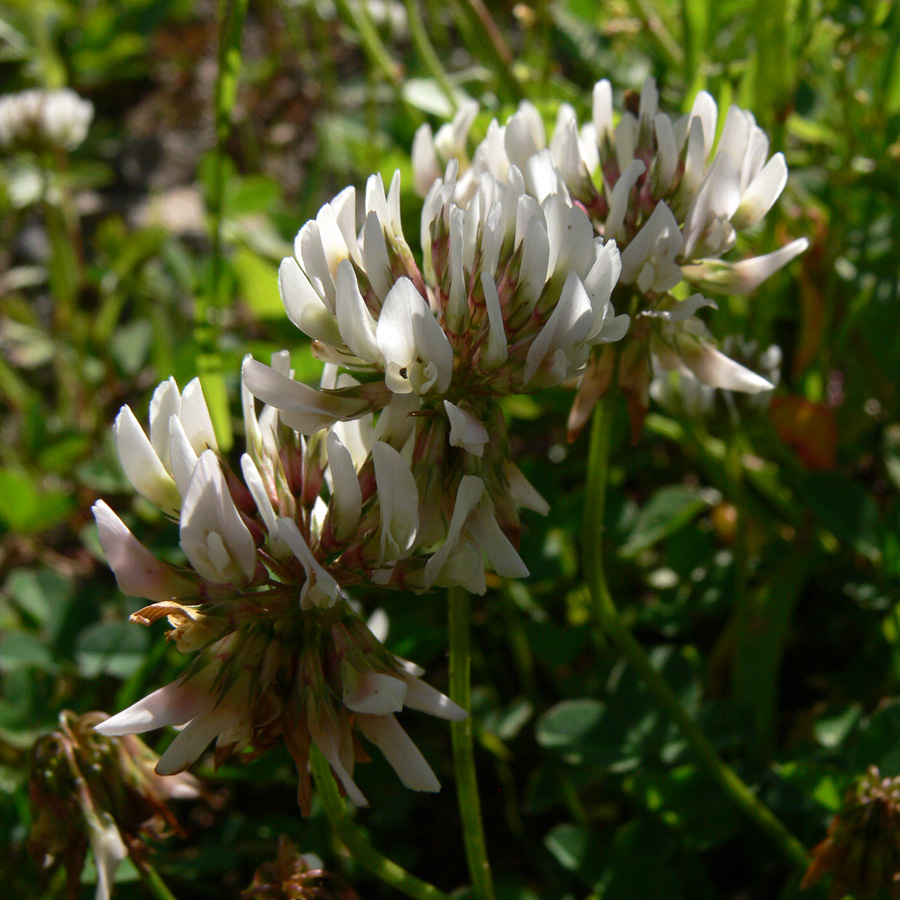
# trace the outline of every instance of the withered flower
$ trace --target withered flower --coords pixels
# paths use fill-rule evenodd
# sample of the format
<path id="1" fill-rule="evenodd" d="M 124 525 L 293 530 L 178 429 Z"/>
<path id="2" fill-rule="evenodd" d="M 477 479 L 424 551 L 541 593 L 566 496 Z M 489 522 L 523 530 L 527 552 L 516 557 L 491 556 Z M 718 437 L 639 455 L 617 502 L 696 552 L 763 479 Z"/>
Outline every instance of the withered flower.
<path id="1" fill-rule="evenodd" d="M 250 886 L 241 893 L 242 900 L 359 900 L 357 892 L 336 875 L 325 870 L 321 859 L 314 854 L 300 854 L 291 840 L 285 835 L 280 835 L 276 859 L 259 867 Z"/>
<path id="2" fill-rule="evenodd" d="M 846 793 L 842 810 L 832 819 L 826 838 L 811 851 L 813 859 L 801 883 L 801 888 L 808 888 L 816 884 L 825 874 L 832 874 L 833 880 L 828 894 L 829 900 L 840 900 L 849 894 L 857 900 L 873 900 L 877 897 L 900 898 L 900 777 L 882 778 L 877 767 L 872 766 Z"/>
<path id="3" fill-rule="evenodd" d="M 148 850 L 145 840 L 159 840 L 173 833 L 184 833 L 166 804 L 169 799 L 191 799 L 200 795 L 200 782 L 185 772 L 174 778 L 163 778 L 154 772 L 158 756 L 136 737 L 109 738 L 94 729 L 108 717 L 102 712 L 90 712 L 80 716 L 65 710 L 59 716 L 59 729 L 39 738 L 32 751 L 32 770 L 29 782 L 29 797 L 33 822 L 28 846 L 44 868 L 65 867 L 69 894 L 75 898 L 79 892 L 79 880 L 89 846 L 92 851 L 97 871 L 96 900 L 108 900 L 117 868 L 128 855 L 139 868 L 145 863 Z"/>

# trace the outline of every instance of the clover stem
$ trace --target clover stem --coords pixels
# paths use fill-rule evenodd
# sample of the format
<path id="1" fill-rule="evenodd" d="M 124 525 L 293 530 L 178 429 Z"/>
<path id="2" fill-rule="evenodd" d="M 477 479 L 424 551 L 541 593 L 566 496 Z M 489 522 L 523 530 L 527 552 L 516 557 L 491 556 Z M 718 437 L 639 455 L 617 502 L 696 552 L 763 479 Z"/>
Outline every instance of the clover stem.
<path id="1" fill-rule="evenodd" d="M 327 760 L 316 746 L 312 745 L 310 749 L 310 765 L 316 784 L 318 798 L 325 812 L 334 833 L 350 852 L 355 862 L 388 885 L 414 900 L 450 900 L 449 895 L 413 875 L 375 849 L 363 832 L 350 819 Z"/>
<path id="2" fill-rule="evenodd" d="M 451 731 L 457 792 L 468 868 L 477 900 L 494 900 L 494 888 L 487 852 L 475 769 L 471 698 L 470 595 L 463 587 L 448 588 L 450 665 L 449 672 L 449 691 L 451 699 L 469 713 L 465 720 L 451 723 Z"/>
<path id="3" fill-rule="evenodd" d="M 648 656 L 621 617 L 608 587 L 603 562 L 603 521 L 608 478 L 612 421 L 614 417 L 615 394 L 606 394 L 594 408 L 589 451 L 583 525 L 584 546 L 583 565 L 590 594 L 592 611 L 597 623 L 639 674 L 659 707 L 675 721 L 702 767 L 732 799 L 773 841 L 787 860 L 800 867 L 808 866 L 808 855 L 803 845 L 757 797 L 735 771 L 722 760 L 696 722 L 692 719 L 667 682 L 652 664 Z"/>

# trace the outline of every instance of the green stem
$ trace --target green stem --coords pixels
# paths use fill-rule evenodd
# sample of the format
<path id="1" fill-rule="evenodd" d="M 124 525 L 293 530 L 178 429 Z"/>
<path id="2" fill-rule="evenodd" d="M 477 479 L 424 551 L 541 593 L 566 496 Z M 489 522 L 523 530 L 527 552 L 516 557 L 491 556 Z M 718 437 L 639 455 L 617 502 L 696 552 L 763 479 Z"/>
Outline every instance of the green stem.
<path id="1" fill-rule="evenodd" d="M 662 13 L 662 7 L 658 7 L 650 0 L 628 0 L 628 4 L 633 14 L 641 20 L 670 64 L 679 69 L 684 65 L 685 55 L 669 24 L 665 19 Z M 690 83 L 691 77 L 686 80 Z"/>
<path id="2" fill-rule="evenodd" d="M 620 616 L 606 582 L 602 556 L 603 521 L 615 395 L 607 395 L 596 406 L 593 417 L 588 464 L 583 531 L 585 542 L 583 563 L 591 597 L 592 610 L 599 624 L 642 678 L 659 707 L 673 719 L 692 748 L 701 766 L 757 825 L 770 836 L 786 859 L 800 867 L 808 866 L 808 856 L 805 848 L 755 795 L 740 777 L 721 759 L 700 728 L 687 712 L 666 681 L 653 666 L 644 650 Z"/>
<path id="3" fill-rule="evenodd" d="M 142 880 L 149 893 L 157 900 L 177 900 L 155 868 L 148 861 L 143 861 L 137 867 Z"/>
<path id="4" fill-rule="evenodd" d="M 477 900 L 494 900 L 494 890 L 490 866 L 487 855 L 475 766 L 473 732 L 471 713 L 470 595 L 463 587 L 453 587 L 448 590 L 449 662 L 449 697 L 468 713 L 463 721 L 451 723 L 451 731 L 457 792 L 468 868 Z"/>
<path id="5" fill-rule="evenodd" d="M 356 29 L 364 52 L 372 64 L 398 91 L 402 88 L 403 76 L 401 67 L 392 60 L 390 53 L 382 40 L 370 15 L 365 2 L 352 6 L 345 0 L 335 0 L 335 4 L 342 19 Z"/>
<path id="6" fill-rule="evenodd" d="M 310 762 L 317 789 L 317 795 L 335 834 L 347 848 L 356 862 L 385 883 L 414 900 L 451 900 L 450 896 L 430 884 L 416 877 L 374 849 L 364 834 L 347 816 L 345 804 L 341 798 L 329 764 L 319 749 L 313 744 L 310 748 Z"/>
<path id="7" fill-rule="evenodd" d="M 449 80 L 448 74 L 442 65 L 426 30 L 418 0 L 406 0 L 406 6 L 411 36 L 425 65 L 431 73 L 441 91 L 449 102 L 451 110 L 455 112 L 459 107 Z"/>

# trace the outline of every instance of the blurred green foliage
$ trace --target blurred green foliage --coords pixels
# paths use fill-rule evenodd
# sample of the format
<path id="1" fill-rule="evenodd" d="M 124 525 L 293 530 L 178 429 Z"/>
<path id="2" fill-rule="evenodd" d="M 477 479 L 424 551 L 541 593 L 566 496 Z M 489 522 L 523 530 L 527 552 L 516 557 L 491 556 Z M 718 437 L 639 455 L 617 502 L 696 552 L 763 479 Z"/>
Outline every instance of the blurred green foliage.
<path id="1" fill-rule="evenodd" d="M 153 551 L 178 560 L 177 529 L 131 493 L 117 465 L 109 425 L 126 401 L 142 416 L 154 385 L 171 374 L 183 385 L 201 369 L 218 375 L 235 414 L 240 359 L 290 347 L 299 378 L 316 379 L 319 365 L 281 311 L 275 271 L 299 227 L 347 182 L 361 187 L 370 172 L 403 172 L 406 235 L 419 234 L 408 154 L 416 126 L 449 116 L 451 97 L 473 96 L 483 104 L 476 131 L 528 96 L 551 121 L 561 101 L 587 115 L 593 81 L 607 76 L 619 92 L 655 75 L 668 108 L 687 109 L 698 89 L 753 111 L 791 165 L 789 188 L 752 243 L 756 251 L 808 234 L 810 251 L 748 298 L 724 299 L 709 326 L 783 348 L 782 380 L 770 410 L 738 421 L 693 420 L 654 409 L 638 446 L 629 445 L 624 410 L 617 423 L 607 518 L 612 593 L 659 668 L 724 757 L 809 847 L 821 840 L 847 786 L 870 765 L 900 776 L 900 314 L 897 297 L 900 253 L 900 6 L 885 0 L 544 0 L 510 3 L 290 0 L 253 2 L 233 43 L 234 83 L 215 108 L 220 12 L 213 2 L 8 0 L 0 11 L 0 76 L 4 91 L 68 84 L 96 105 L 88 140 L 63 164 L 26 156 L 0 158 L 0 836 L 0 880 L 9 897 L 58 897 L 65 885 L 45 882 L 26 850 L 28 748 L 63 708 L 116 710 L 173 677 L 183 663 L 161 634 L 126 622 L 138 603 L 119 594 L 102 558 L 88 508 L 103 495 Z M 704 774 L 640 682 L 591 627 L 577 558 L 585 441 L 568 446 L 563 425 L 572 394 L 561 391 L 509 405 L 516 454 L 553 507 L 547 519 L 526 518 L 522 549 L 533 575 L 523 584 L 496 584 L 475 610 L 475 715 L 488 842 L 502 899 L 797 897 L 799 880 Z M 237 896 L 284 832 L 337 867 L 368 897 L 388 897 L 387 890 L 333 852 L 322 815 L 299 819 L 288 754 L 278 751 L 248 765 L 200 766 L 211 795 L 177 810 L 190 836 L 159 847 L 155 863 L 179 898 Z M 379 758 L 358 774 L 373 807 L 357 816 L 377 846 L 445 890 L 467 882 L 452 789 L 432 798 L 404 792 Z M 381 605 L 391 618 L 390 647 L 444 684 L 445 606 L 442 596 L 394 596 L 371 590 L 357 596 L 367 610 Z M 451 783 L 448 733 L 425 718 L 407 724 L 445 784 Z M 450 97 L 410 32 L 409 7 L 418 10 L 450 86 Z M 142 897 L 142 886 L 124 869 L 117 897 Z"/>

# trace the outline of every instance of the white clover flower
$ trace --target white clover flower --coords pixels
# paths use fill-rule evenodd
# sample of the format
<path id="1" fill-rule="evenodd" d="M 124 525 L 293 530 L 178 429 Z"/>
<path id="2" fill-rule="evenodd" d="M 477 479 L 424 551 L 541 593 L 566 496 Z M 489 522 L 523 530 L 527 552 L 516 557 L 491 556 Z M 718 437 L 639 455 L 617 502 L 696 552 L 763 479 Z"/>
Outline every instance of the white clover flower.
<path id="1" fill-rule="evenodd" d="M 0 97 L 0 147 L 15 148 L 38 148 L 46 146 L 72 150 L 82 143 L 86 136 L 93 114 L 93 105 L 68 88 L 52 91 L 33 89 Z"/>
<path id="2" fill-rule="evenodd" d="M 369 803 L 354 781 L 354 729 L 378 747 L 406 786 L 419 791 L 438 791 L 440 785 L 424 757 L 395 719 L 404 706 L 457 722 L 466 716 L 462 709 L 416 676 L 414 666 L 388 652 L 345 602 L 330 610 L 311 609 L 282 620 L 278 631 L 264 620 L 212 643 L 185 677 L 156 691 L 96 726 L 96 730 L 107 736 L 138 734 L 173 724 L 182 729 L 159 760 L 155 770 L 163 776 L 183 772 L 215 739 L 217 760 L 252 746 L 259 751 L 282 735 L 295 760 L 300 780 L 298 798 L 304 815 L 310 812 L 309 745 L 313 742 L 328 760 L 351 800 L 362 807 Z M 288 624 L 299 630 L 292 638 Z"/>
<path id="3" fill-rule="evenodd" d="M 710 94 L 699 93 L 689 114 L 675 119 L 659 110 L 659 94 L 653 79 L 646 80 L 639 98 L 629 96 L 618 124 L 614 119 L 612 86 L 605 79 L 594 87 L 591 121 L 580 128 L 573 108 L 562 104 L 549 141 L 537 110 L 525 101 L 504 125 L 492 121 L 484 141 L 458 164 L 462 172 L 448 198 L 467 211 L 477 200 L 477 185 L 487 172 L 498 183 L 507 185 L 515 172 L 521 172 L 526 192 L 543 204 L 551 194 L 586 211 L 596 233 L 620 246 L 622 272 L 613 298 L 639 315 L 674 309 L 673 290 L 679 298 L 696 289 L 716 294 L 748 293 L 807 248 L 807 239 L 799 239 L 768 255 L 743 259 L 722 259 L 735 248 L 738 234 L 760 223 L 786 185 L 787 169 L 783 154 L 769 155 L 769 140 L 749 112 L 730 107 L 719 140 L 715 141 L 718 111 Z M 637 432 L 647 405 L 651 351 L 670 368 L 681 367 L 715 386 L 727 381 L 737 390 L 763 391 L 759 377 L 723 362 L 710 337 L 699 337 L 698 325 L 692 317 L 651 316 L 635 326 L 617 349 L 604 352 L 610 362 L 618 352 L 622 359 L 619 384 L 626 393 Z M 608 389 L 614 366 L 595 357 L 570 420 L 570 437 L 578 432 L 594 399 Z M 578 304 L 571 308 L 566 334 L 579 334 Z M 423 184 L 433 168 L 416 168 L 417 184 Z M 544 366 L 566 368 L 554 347 L 555 363 Z"/>
<path id="4" fill-rule="evenodd" d="M 378 177 L 368 180 L 365 222 L 357 232 L 351 188 L 343 192 L 298 232 L 294 255 L 281 263 L 281 294 L 290 318 L 313 340 L 313 352 L 342 373 L 325 379 L 319 389 L 295 381 L 284 368 L 247 359 L 242 370 L 245 389 L 277 412 L 279 422 L 309 436 L 324 428 L 349 430 L 353 422 L 376 413 L 376 440 L 363 443 L 372 456 L 382 527 L 363 555 L 380 584 L 401 577 L 423 586 L 417 547 L 442 546 L 447 540 L 462 477 L 479 477 L 491 492 L 476 520 L 489 516 L 513 547 L 520 527 L 512 483 L 507 477 L 507 428 L 495 402 L 509 393 L 538 391 L 584 373 L 593 348 L 623 339 L 630 316 L 616 314 L 610 298 L 622 270 L 617 244 L 597 237 L 585 211 L 570 202 L 546 148 L 529 158 L 530 149 L 544 145 L 539 117 L 533 107 L 523 106 L 512 128 L 509 146 L 525 162 L 525 174 L 507 160 L 502 182 L 485 171 L 464 208 L 457 203 L 456 162 L 430 188 L 421 213 L 422 265 L 413 257 L 400 228 L 398 177 L 386 197 Z M 347 533 L 367 513 L 355 489 L 341 493 L 335 481 L 335 533 Z M 476 541 L 463 542 L 468 567 L 459 578 L 483 591 L 485 570 L 495 565 L 490 553 L 475 552 Z M 329 441 L 336 462 L 331 478 L 352 469 L 336 438 Z M 526 488 L 520 472 L 515 495 L 528 497 L 532 509 L 547 510 Z"/>
<path id="5" fill-rule="evenodd" d="M 207 449 L 218 450 L 215 433 L 199 379 L 192 380 L 181 394 L 173 378 L 158 386 L 151 401 L 149 439 L 128 406 L 124 406 L 117 417 L 114 430 L 121 465 L 136 491 L 169 514 L 177 514 L 200 454 Z"/>

